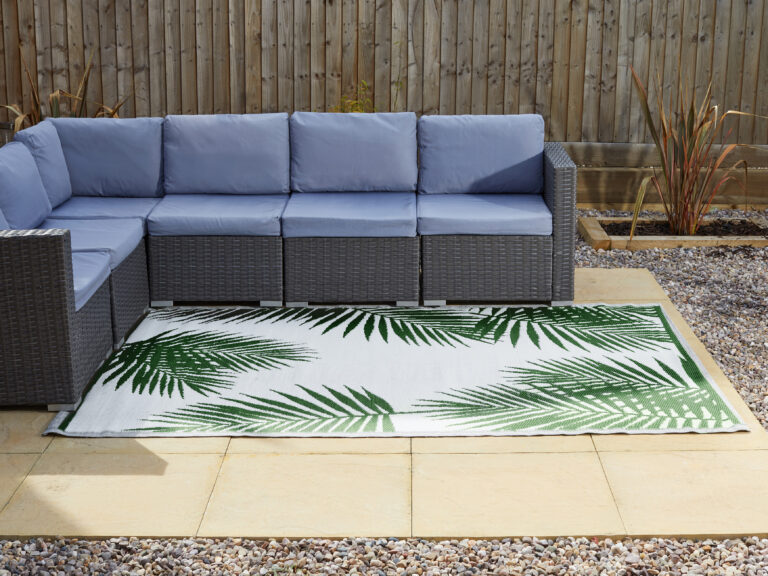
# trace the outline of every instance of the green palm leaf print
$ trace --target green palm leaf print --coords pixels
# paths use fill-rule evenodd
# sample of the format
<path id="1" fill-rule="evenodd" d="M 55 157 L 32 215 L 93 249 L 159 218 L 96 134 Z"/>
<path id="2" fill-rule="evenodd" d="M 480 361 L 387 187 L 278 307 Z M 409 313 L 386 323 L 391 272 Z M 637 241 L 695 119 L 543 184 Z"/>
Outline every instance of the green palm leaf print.
<path id="1" fill-rule="evenodd" d="M 276 434 L 333 434 L 395 432 L 391 417 L 396 412 L 387 401 L 365 389 L 357 390 L 347 387 L 342 391 L 324 387 L 324 393 L 297 384 L 302 395 L 273 391 L 278 398 L 260 398 L 246 394 L 245 398 L 226 398 L 220 403 L 199 403 L 146 420 L 151 426 L 139 429 L 146 432 L 249 433 Z"/>
<path id="2" fill-rule="evenodd" d="M 314 354 L 307 348 L 275 340 L 212 332 L 178 332 L 166 331 L 145 340 L 127 343 L 110 358 L 101 369 L 100 374 L 104 376 L 103 385 L 114 383 L 116 390 L 129 382 L 134 393 L 172 396 L 176 392 L 183 398 L 186 389 L 204 395 L 231 387 L 234 375 L 249 371 L 274 369 L 287 366 L 292 362 L 304 362 L 313 358 Z"/>

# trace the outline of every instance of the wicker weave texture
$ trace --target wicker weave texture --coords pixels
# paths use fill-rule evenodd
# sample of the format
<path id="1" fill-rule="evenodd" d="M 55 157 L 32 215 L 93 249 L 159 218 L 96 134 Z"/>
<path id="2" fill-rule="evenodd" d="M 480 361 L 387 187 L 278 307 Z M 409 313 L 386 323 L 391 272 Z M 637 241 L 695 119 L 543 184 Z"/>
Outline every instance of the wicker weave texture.
<path id="1" fill-rule="evenodd" d="M 135 250 L 111 273 L 110 282 L 112 305 L 112 316 L 113 338 L 116 345 L 124 338 L 127 333 L 143 315 L 149 305 L 149 291 L 146 249 L 145 241 L 143 239 Z"/>
<path id="2" fill-rule="evenodd" d="M 574 257 L 576 237 L 576 194 L 577 168 L 560 143 L 546 143 L 544 157 L 544 199 L 553 215 L 553 276 L 552 301 L 572 301 L 574 297 Z"/>
<path id="3" fill-rule="evenodd" d="M 480 236 L 444 235 L 444 236 L 422 236 L 422 295 L 424 300 L 473 301 L 505 302 L 510 301 L 549 301 L 552 294 L 552 238 L 548 236 Z"/>
<path id="4" fill-rule="evenodd" d="M 67 230 L 0 231 L 0 352 L 0 405 L 72 404 L 78 400 L 81 392 L 111 348 L 112 337 L 109 290 L 106 282 L 80 311 L 75 313 L 70 234 Z"/>
<path id="5" fill-rule="evenodd" d="M 251 302 L 262 300 L 283 301 L 282 239 L 277 237 L 217 236 L 149 236 L 150 284 L 151 299 L 168 301 Z"/>
<path id="6" fill-rule="evenodd" d="M 419 238 L 399 238 L 288 238 L 284 240 L 285 254 L 285 300 L 291 302 L 332 303 L 360 303 L 410 301 L 417 301 L 419 297 Z"/>

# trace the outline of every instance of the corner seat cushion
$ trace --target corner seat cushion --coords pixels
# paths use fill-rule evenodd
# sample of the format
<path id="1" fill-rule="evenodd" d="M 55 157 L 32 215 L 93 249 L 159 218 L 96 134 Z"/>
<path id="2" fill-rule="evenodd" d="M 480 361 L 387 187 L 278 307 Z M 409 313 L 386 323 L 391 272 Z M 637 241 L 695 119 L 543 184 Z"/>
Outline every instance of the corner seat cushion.
<path id="1" fill-rule="evenodd" d="M 420 166 L 419 181 L 419 193 L 426 194 L 469 193 L 514 193 L 527 194 L 540 193 L 543 187 L 544 120 L 540 115 L 524 114 L 520 115 L 485 115 L 423 116 L 419 119 L 418 132 Z"/>
<path id="2" fill-rule="evenodd" d="M 86 219 L 139 218 L 145 222 L 150 213 L 161 200 L 157 198 L 134 198 L 112 197 L 74 197 L 52 211 L 51 218 L 58 219 Z"/>
<path id="3" fill-rule="evenodd" d="M 502 194 L 444 194 L 442 195 L 419 195 L 418 200 L 418 230 L 420 235 L 533 235 L 548 236 L 552 234 L 552 215 L 541 195 Z"/>
<path id="4" fill-rule="evenodd" d="M 69 172 L 73 196 L 158 197 L 162 195 L 162 118 L 132 118 L 126 119 L 104 118 L 56 118 L 51 120 L 58 133 Z"/>
<path id="5" fill-rule="evenodd" d="M 37 165 L 29 149 L 20 142 L 11 142 L 0 148 L 0 209 L 9 228 L 14 229 L 34 229 L 51 213 L 51 204 L 42 182 Z"/>
<path id="6" fill-rule="evenodd" d="M 149 234 L 156 236 L 280 236 L 280 219 L 288 199 L 288 195 L 206 195 L 202 194 L 184 195 L 167 195 L 150 214 L 147 223 Z"/>
<path id="7" fill-rule="evenodd" d="M 90 252 L 99 251 L 107 253 L 109 257 L 111 269 L 115 269 L 137 248 L 144 236 L 143 222 L 139 219 L 122 218 L 118 219 L 88 220 L 70 220 L 49 218 L 39 227 L 43 229 L 70 229 L 72 248 L 72 252 Z"/>
<path id="8" fill-rule="evenodd" d="M 69 173 L 59 137 L 56 129 L 51 121 L 47 120 L 15 134 L 14 140 L 22 143 L 29 149 L 36 162 L 45 189 L 48 195 L 52 207 L 58 206 L 72 197 L 72 192 Z"/>
<path id="9" fill-rule="evenodd" d="M 290 155 L 288 114 L 284 113 L 265 114 L 171 115 L 166 117 L 163 130 L 164 170 L 165 194 L 271 194 L 288 193 L 290 189 Z"/>
<path id="10" fill-rule="evenodd" d="M 418 174 L 416 144 L 416 116 L 412 113 L 330 113 L 296 112 L 291 116 L 290 125 L 291 153 L 291 189 L 298 192 L 369 191 L 412 191 L 416 189 Z"/>
<path id="11" fill-rule="evenodd" d="M 334 193 L 314 193 L 292 194 L 283 216 L 283 234 L 284 238 L 295 237 L 414 237 L 416 233 L 416 195 L 412 192 L 338 192 Z"/>
<path id="12" fill-rule="evenodd" d="M 72 252 L 72 258 L 75 304 L 76 311 L 80 310 L 90 299 L 101 286 L 108 278 L 110 273 L 110 259 L 109 254 L 102 252 Z"/>

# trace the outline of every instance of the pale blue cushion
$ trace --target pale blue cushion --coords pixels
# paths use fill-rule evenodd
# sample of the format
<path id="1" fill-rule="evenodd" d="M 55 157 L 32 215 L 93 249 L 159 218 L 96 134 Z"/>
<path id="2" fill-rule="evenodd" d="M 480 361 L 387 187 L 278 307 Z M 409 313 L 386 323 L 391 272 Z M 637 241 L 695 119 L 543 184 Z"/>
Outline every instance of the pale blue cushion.
<path id="1" fill-rule="evenodd" d="M 105 252 L 72 252 L 72 259 L 75 306 L 76 311 L 81 309 L 90 299 L 108 278 L 110 273 L 110 256 Z"/>
<path id="2" fill-rule="evenodd" d="M 318 193 L 292 194 L 283 216 L 283 237 L 412 237 L 416 235 L 416 195 L 412 192 L 339 192 L 335 193 Z"/>
<path id="3" fill-rule="evenodd" d="M 0 210 L 0 230 L 6 230 L 10 229 L 10 226 L 5 218 L 4 214 Z"/>
<path id="4" fill-rule="evenodd" d="M 0 208 L 8 225 L 12 229 L 34 229 L 51 213 L 51 204 L 42 182 L 37 165 L 28 148 L 20 142 L 11 142 L 0 148 Z"/>
<path id="5" fill-rule="evenodd" d="M 466 193 L 540 193 L 543 186 L 543 164 L 544 122 L 540 115 L 459 115 L 455 116 L 423 116 L 419 119 L 418 132 L 420 165 L 419 182 L 419 192 L 425 194 Z"/>
<path id="6" fill-rule="evenodd" d="M 288 199 L 288 195 L 209 195 L 196 194 L 192 195 L 167 195 L 152 212 L 147 222 L 150 235 L 161 236 L 182 236 L 186 235 L 215 236 L 280 236 L 280 218 Z"/>
<path id="7" fill-rule="evenodd" d="M 290 186 L 290 154 L 288 116 L 285 112 L 276 114 L 208 115 L 167 116 L 163 126 L 165 194 L 269 194 L 288 193 Z"/>
<path id="8" fill-rule="evenodd" d="M 416 145 L 416 116 L 412 113 L 388 113 L 356 114 L 296 112 L 291 116 L 290 125 L 291 151 L 291 189 L 298 192 L 365 191 L 412 191 L 416 189 L 418 175 Z"/>
<path id="9" fill-rule="evenodd" d="M 70 178 L 60 140 L 57 131 L 52 122 L 46 121 L 16 133 L 14 140 L 21 142 L 30 150 L 37 164 L 43 184 L 53 208 L 60 205 L 72 196 Z"/>
<path id="10" fill-rule="evenodd" d="M 160 198 L 135 198 L 113 197 L 72 197 L 71 199 L 52 211 L 51 217 L 58 219 L 99 219 L 122 218 L 139 218 L 145 222 L 149 214 L 160 201 Z"/>
<path id="11" fill-rule="evenodd" d="M 115 269 L 137 248 L 144 236 L 143 222 L 139 219 L 124 218 L 105 220 L 63 220 L 49 218 L 39 227 L 45 229 L 67 229 L 71 232 L 72 252 L 87 252 L 100 251 L 105 252 L 109 255 L 111 268 Z"/>
<path id="12" fill-rule="evenodd" d="M 162 195 L 162 118 L 115 119 L 111 118 L 57 118 L 52 120 L 58 132 L 69 172 L 73 196 L 157 197 Z"/>
<path id="13" fill-rule="evenodd" d="M 420 235 L 539 235 L 548 236 L 552 234 L 552 215 L 541 195 L 505 194 L 445 194 L 443 195 L 419 195 L 418 200 L 418 231 Z"/>

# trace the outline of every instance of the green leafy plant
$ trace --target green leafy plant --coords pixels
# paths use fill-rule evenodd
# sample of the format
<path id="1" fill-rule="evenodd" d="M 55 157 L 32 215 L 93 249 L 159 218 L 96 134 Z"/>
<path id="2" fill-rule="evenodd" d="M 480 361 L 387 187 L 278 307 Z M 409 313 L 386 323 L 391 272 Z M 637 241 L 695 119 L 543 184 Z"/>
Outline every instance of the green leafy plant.
<path id="1" fill-rule="evenodd" d="M 722 187 L 732 181 L 744 186 L 735 175 L 739 166 L 748 167 L 743 160 L 729 166 L 725 163 L 738 144 L 726 144 L 714 154 L 714 149 L 722 134 L 724 117 L 745 113 L 730 110 L 720 115 L 717 106 L 712 105 L 712 92 L 710 83 L 701 103 L 697 104 L 694 96 L 678 75 L 678 97 L 675 111 L 668 113 L 664 108 L 663 97 L 660 91 L 657 98 L 658 124 L 653 120 L 647 93 L 637 73 L 632 67 L 633 79 L 638 92 L 644 117 L 658 154 L 661 170 L 642 180 L 635 202 L 630 237 L 634 236 L 637 221 L 648 187 L 655 189 L 662 203 L 672 235 L 695 235 L 714 198 Z"/>
<path id="2" fill-rule="evenodd" d="M 91 53 L 88 62 L 78 85 L 77 91 L 73 93 L 69 90 L 58 89 L 49 94 L 48 99 L 49 117 L 87 117 L 89 105 L 92 109 L 95 104 L 95 111 L 91 116 L 119 118 L 119 111 L 127 100 L 127 96 L 117 102 L 114 106 L 110 107 L 100 103 L 95 103 L 87 100 L 86 96 L 93 66 L 93 53 Z M 43 109 L 41 98 L 28 66 L 20 49 L 20 56 L 32 98 L 31 108 L 25 112 L 19 104 L 6 105 L 2 107 L 7 109 L 13 117 L 14 132 L 36 124 L 44 120 L 46 116 Z M 69 107 L 68 113 L 64 110 Z"/>
<path id="3" fill-rule="evenodd" d="M 343 95 L 338 105 L 331 107 L 330 111 L 340 113 L 371 113 L 376 112 L 376 110 L 371 93 L 371 89 L 368 83 L 363 80 L 357 85 L 351 93 Z"/>
<path id="4" fill-rule="evenodd" d="M 311 360 L 314 356 L 309 349 L 270 339 L 250 338 L 242 336 L 212 332 L 177 332 L 166 331 L 147 339 L 127 343 L 110 358 L 101 369 L 100 375 L 104 375 L 103 385 L 114 383 L 116 390 L 129 382 L 133 392 L 171 396 L 176 392 L 183 398 L 186 389 L 205 395 L 229 388 L 235 375 L 249 371 L 274 369 L 286 366 L 291 362 L 303 362 Z"/>

